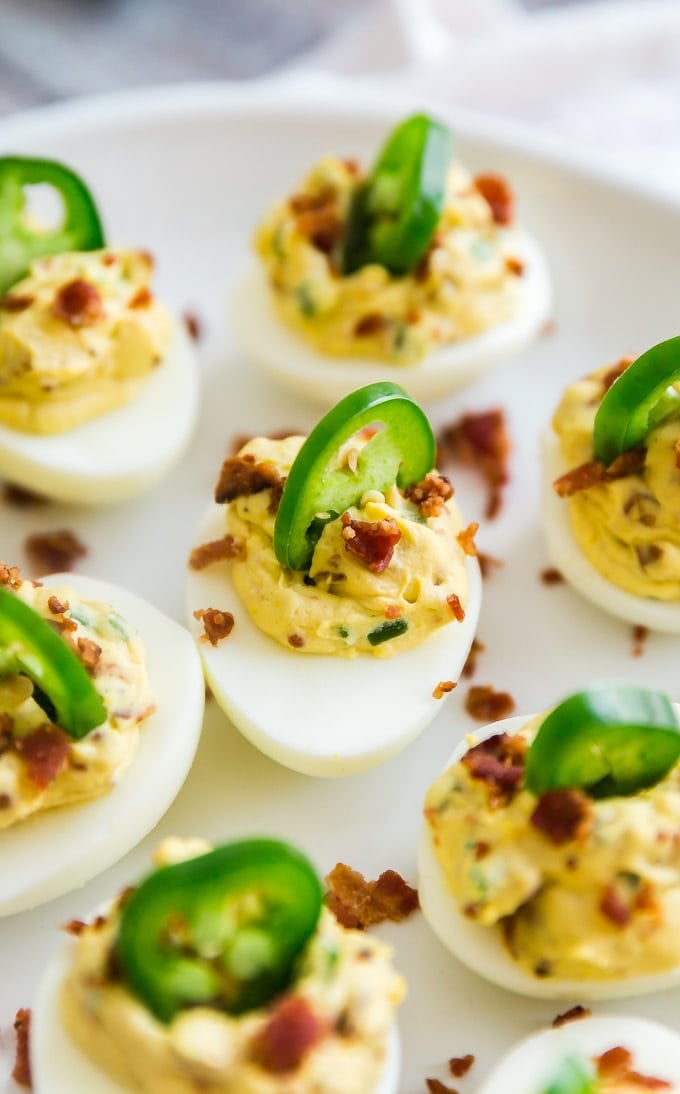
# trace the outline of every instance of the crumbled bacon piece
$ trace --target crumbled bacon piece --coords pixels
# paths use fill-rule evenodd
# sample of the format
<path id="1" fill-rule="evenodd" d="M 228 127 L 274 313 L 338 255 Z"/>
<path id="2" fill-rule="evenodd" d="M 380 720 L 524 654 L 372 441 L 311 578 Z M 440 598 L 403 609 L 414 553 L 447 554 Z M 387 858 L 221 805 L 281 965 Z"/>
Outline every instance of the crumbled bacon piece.
<path id="1" fill-rule="evenodd" d="M 646 455 L 646 450 L 643 446 L 630 449 L 616 457 L 609 466 L 597 460 L 592 460 L 571 469 L 556 479 L 552 486 L 559 497 L 568 497 L 579 491 L 591 488 L 641 471 L 644 466 Z"/>
<path id="2" fill-rule="evenodd" d="M 405 496 L 418 506 L 419 512 L 425 517 L 438 517 L 444 509 L 446 501 L 454 496 L 454 489 L 449 479 L 435 471 L 431 471 L 420 481 L 409 486 L 405 491 Z"/>
<path id="3" fill-rule="evenodd" d="M 523 275 L 525 268 L 525 264 L 522 260 L 515 256 L 507 256 L 505 260 L 505 265 L 508 272 L 519 277 Z"/>
<path id="4" fill-rule="evenodd" d="M 69 607 L 68 601 L 60 602 L 56 595 L 53 595 L 48 598 L 48 607 L 51 613 L 55 615 L 62 615 Z"/>
<path id="5" fill-rule="evenodd" d="M 485 648 L 484 644 L 476 638 L 474 638 L 471 645 L 466 661 L 463 667 L 461 675 L 466 678 L 471 678 L 474 674 L 477 668 L 477 660 L 480 653 L 484 652 Z"/>
<path id="6" fill-rule="evenodd" d="M 288 636 L 287 640 L 290 646 L 298 649 L 302 648 L 305 644 L 305 640 L 303 636 L 297 633 L 293 633 Z"/>
<path id="7" fill-rule="evenodd" d="M 453 593 L 447 597 L 447 603 L 454 617 L 458 622 L 462 622 L 465 617 L 465 611 L 457 594 Z"/>
<path id="8" fill-rule="evenodd" d="M 297 228 L 301 235 L 307 238 L 317 249 L 326 254 L 330 253 L 343 234 L 343 225 L 338 212 L 337 193 L 334 187 L 326 186 L 316 194 L 297 194 L 290 198 L 289 205 L 295 215 Z"/>
<path id="9" fill-rule="evenodd" d="M 235 540 L 232 535 L 227 534 L 220 539 L 201 544 L 193 549 L 189 558 L 189 567 L 194 570 L 201 570 L 219 561 L 225 561 L 244 557 L 244 544 L 240 541 Z"/>
<path id="10" fill-rule="evenodd" d="M 457 534 L 457 539 L 463 550 L 466 555 L 473 557 L 477 556 L 477 549 L 475 541 L 475 536 L 479 528 L 479 522 L 472 522 L 464 529 Z"/>
<path id="11" fill-rule="evenodd" d="M 4 563 L 0 563 L 0 584 L 12 588 L 17 589 L 21 587 L 22 581 L 19 567 L 15 566 L 8 566 Z"/>
<path id="12" fill-rule="evenodd" d="M 488 785 L 494 797 L 498 796 L 502 800 L 508 800 L 519 787 L 523 779 L 526 750 L 526 744 L 523 738 L 502 733 L 493 735 L 472 747 L 463 755 L 461 762 L 468 772 L 471 778 L 482 781 Z"/>
<path id="13" fill-rule="evenodd" d="M 56 293 L 52 308 L 54 316 L 64 321 L 74 328 L 81 328 L 93 325 L 100 321 L 104 315 L 104 309 L 101 295 L 94 285 L 82 278 L 77 278 L 60 287 Z"/>
<path id="14" fill-rule="evenodd" d="M 514 215 L 514 194 L 508 182 L 503 175 L 489 173 L 479 175 L 474 178 L 474 187 L 482 196 L 490 207 L 494 221 L 499 224 L 504 225 L 512 223 Z"/>
<path id="15" fill-rule="evenodd" d="M 559 1014 L 554 1018 L 551 1024 L 553 1028 L 559 1028 L 573 1021 L 580 1020 L 591 1016 L 592 1012 L 589 1008 L 584 1007 L 583 1005 L 578 1004 L 573 1006 L 566 1011 Z"/>
<path id="16" fill-rule="evenodd" d="M 485 579 L 491 575 L 494 569 L 499 568 L 503 566 L 503 561 L 487 553 L 478 551 L 477 556 L 482 579 Z"/>
<path id="17" fill-rule="evenodd" d="M 429 1094 L 458 1094 L 458 1090 L 443 1082 L 437 1078 L 427 1077 L 425 1081 Z"/>
<path id="18" fill-rule="evenodd" d="M 247 496 L 276 486 L 281 482 L 279 472 L 271 461 L 264 461 L 256 462 L 255 457 L 249 454 L 243 457 L 228 457 L 223 463 L 215 492 L 215 501 L 219 503 L 229 502 L 240 496 Z"/>
<path id="19" fill-rule="evenodd" d="M 640 657 L 644 651 L 644 646 L 649 634 L 649 629 L 648 627 L 638 624 L 632 627 L 633 648 L 632 652 L 634 657 Z"/>
<path id="20" fill-rule="evenodd" d="M 45 723 L 28 735 L 15 737 L 13 742 L 16 752 L 26 763 L 28 777 L 38 789 L 45 790 L 66 766 L 70 747 L 67 735 L 58 727 Z"/>
<path id="21" fill-rule="evenodd" d="M 203 327 L 202 322 L 196 313 L 187 310 L 182 317 L 185 328 L 190 337 L 194 341 L 200 341 L 203 333 Z"/>
<path id="22" fill-rule="evenodd" d="M 585 839 L 592 824 L 592 806 L 587 796 L 578 789 L 560 789 L 547 790 L 541 795 L 530 817 L 531 824 L 557 846 L 570 842 Z"/>
<path id="23" fill-rule="evenodd" d="M 376 312 L 372 312 L 362 316 L 354 323 L 353 334 L 357 337 L 365 337 L 377 334 L 382 333 L 388 325 L 388 320 L 386 316 Z"/>
<path id="24" fill-rule="evenodd" d="M 403 607 L 399 604 L 387 604 L 383 612 L 385 619 L 393 620 L 401 617 L 403 613 Z"/>
<path id="25" fill-rule="evenodd" d="M 395 547 L 401 538 L 401 533 L 396 521 L 392 517 L 373 522 L 354 520 L 347 511 L 342 514 L 342 536 L 346 550 L 373 573 L 382 573 L 388 566 L 393 556 Z"/>
<path id="26" fill-rule="evenodd" d="M 17 509 L 25 509 L 41 507 L 48 503 L 48 499 L 44 496 L 26 488 L 13 483 L 4 483 L 2 490 L 2 496 L 5 503 Z"/>
<path id="27" fill-rule="evenodd" d="M 635 552 L 641 567 L 645 568 L 655 563 L 662 557 L 663 553 L 662 548 L 656 544 L 643 544 L 635 548 Z"/>
<path id="28" fill-rule="evenodd" d="M 488 493 L 485 515 L 489 520 L 497 516 L 501 506 L 501 490 L 508 480 L 507 464 L 510 450 L 510 443 L 503 412 L 498 408 L 486 412 L 465 414 L 457 421 L 444 428 L 437 437 L 441 459 L 449 459 L 479 470 L 486 482 Z"/>
<path id="29" fill-rule="evenodd" d="M 153 300 L 153 295 L 147 286 L 141 286 L 128 302 L 128 307 L 131 309 L 142 309 L 150 306 Z"/>
<path id="30" fill-rule="evenodd" d="M 286 480 L 286 477 L 282 477 L 279 482 L 270 489 L 270 500 L 268 506 L 268 513 L 275 515 L 278 511 L 282 496 Z"/>
<path id="31" fill-rule="evenodd" d="M 454 1057 L 449 1060 L 449 1069 L 452 1075 L 457 1078 L 465 1076 L 471 1069 L 475 1061 L 475 1056 L 471 1054 L 467 1054 L 461 1057 Z"/>
<path id="32" fill-rule="evenodd" d="M 635 360 L 635 356 L 624 356 L 610 369 L 606 372 L 602 379 L 602 383 L 605 394 L 613 384 L 631 364 Z"/>
<path id="33" fill-rule="evenodd" d="M 632 906 L 630 901 L 625 898 L 616 882 L 610 882 L 605 886 L 598 906 L 600 913 L 616 926 L 625 927 L 630 921 L 632 917 Z"/>
<path id="34" fill-rule="evenodd" d="M 49 532 L 35 533 L 27 536 L 24 545 L 24 549 L 30 561 L 33 570 L 39 574 L 43 574 L 53 571 L 67 571 L 73 568 L 78 559 L 86 556 L 88 552 L 85 546 L 71 530 L 61 529 Z"/>
<path id="35" fill-rule="evenodd" d="M 72 919 L 62 925 L 61 929 L 68 933 L 77 937 L 86 929 L 87 925 L 85 921 L 78 919 Z"/>
<path id="36" fill-rule="evenodd" d="M 208 640 L 212 646 L 216 646 L 219 642 L 230 635 L 234 625 L 234 615 L 230 612 L 210 608 L 195 610 L 193 614 L 195 618 L 203 622 L 204 632 L 203 638 Z"/>
<path id="37" fill-rule="evenodd" d="M 509 692 L 497 691 L 490 685 L 476 685 L 469 689 L 465 702 L 465 709 L 469 715 L 479 721 L 492 722 L 509 716 L 515 710 L 515 701 Z"/>
<path id="38" fill-rule="evenodd" d="M 34 297 L 27 294 L 22 295 L 18 294 L 8 294 L 0 298 L 0 311 L 4 311 L 10 313 L 19 313 L 29 308 L 34 303 Z"/>
<path id="39" fill-rule="evenodd" d="M 398 922 L 405 918 L 419 907 L 417 890 L 413 888 L 394 870 L 383 871 L 376 881 L 367 881 L 362 874 L 339 862 L 325 878 L 329 889 L 324 900 L 342 926 L 360 929 L 389 920 Z"/>
<path id="40" fill-rule="evenodd" d="M 432 694 L 434 699 L 441 699 L 446 694 L 451 692 L 457 686 L 456 682 L 449 680 L 444 681 L 440 681 L 435 687 Z"/>
<path id="41" fill-rule="evenodd" d="M 253 1057 L 260 1067 L 273 1074 L 284 1074 L 297 1070 L 310 1050 L 322 1039 L 328 1029 L 326 1020 L 314 1013 L 309 1002 L 300 996 L 289 996 L 274 1005 L 267 1023 L 258 1034 L 253 1046 Z"/>
<path id="42" fill-rule="evenodd" d="M 540 578 L 542 583 L 548 586 L 553 586 L 564 583 L 564 577 L 559 569 L 552 567 L 548 567 L 541 571 Z"/>
<path id="43" fill-rule="evenodd" d="M 15 1062 L 12 1072 L 12 1077 L 18 1084 L 31 1088 L 32 1082 L 30 1059 L 30 1040 L 31 1012 L 30 1008 L 21 1008 L 15 1013 L 14 1028 L 16 1040 Z"/>
<path id="44" fill-rule="evenodd" d="M 76 650 L 80 660 L 86 669 L 91 672 L 94 671 L 101 657 L 102 649 L 98 644 L 91 640 L 83 637 L 78 637 L 76 644 Z"/>
<path id="45" fill-rule="evenodd" d="M 598 1077 L 608 1083 L 625 1083 L 627 1088 L 638 1086 L 642 1090 L 672 1090 L 673 1086 L 672 1082 L 655 1077 L 642 1074 L 632 1069 L 633 1059 L 632 1052 L 621 1046 L 615 1046 L 594 1059 L 597 1070 Z"/>

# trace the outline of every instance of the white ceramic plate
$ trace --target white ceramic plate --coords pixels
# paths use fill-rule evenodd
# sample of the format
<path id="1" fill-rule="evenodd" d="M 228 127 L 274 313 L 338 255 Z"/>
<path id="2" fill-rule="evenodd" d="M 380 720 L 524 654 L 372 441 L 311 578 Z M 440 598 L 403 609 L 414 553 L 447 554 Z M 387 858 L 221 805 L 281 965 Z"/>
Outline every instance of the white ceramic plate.
<path id="1" fill-rule="evenodd" d="M 0 505 L 0 558 L 25 563 L 21 545 L 27 532 L 71 526 L 91 550 L 81 569 L 137 591 L 183 622 L 186 558 L 234 434 L 285 427 L 308 429 L 317 418 L 317 409 L 284 393 L 244 362 L 226 326 L 227 303 L 234 278 L 248 258 L 248 238 L 260 212 L 327 149 L 369 157 L 396 117 L 428 104 L 390 100 L 370 88 L 257 86 L 168 90 L 58 107 L 0 123 L 0 150 L 62 157 L 84 172 L 101 200 L 112 240 L 149 247 L 158 258 L 158 291 L 179 314 L 190 308 L 204 320 L 205 338 L 198 346 L 203 393 L 198 432 L 180 467 L 142 499 L 97 511 L 58 507 L 21 511 Z M 680 251 L 680 205 L 618 183 L 615 170 L 607 173 L 518 136 L 465 117 L 453 120 L 461 154 L 473 171 L 505 171 L 518 191 L 522 221 L 545 248 L 554 280 L 556 329 L 513 364 L 430 409 L 436 427 L 467 411 L 504 406 L 513 439 L 511 481 L 500 518 L 483 523 L 484 495 L 474 475 L 451 471 L 465 520 L 482 520 L 478 545 L 504 562 L 487 581 L 478 636 L 485 645 L 474 682 L 512 691 L 518 710 L 539 710 L 598 675 L 667 687 L 677 699 L 677 639 L 655 634 L 635 659 L 629 625 L 606 617 L 565 586 L 546 587 L 538 576 L 547 563 L 539 522 L 539 438 L 566 382 L 598 365 L 677 333 L 677 256 Z M 172 832 L 218 839 L 271 831 L 301 846 L 324 873 L 341 859 L 372 877 L 390 866 L 415 882 L 420 813 L 426 790 L 463 734 L 476 728 L 462 707 L 469 684 L 463 680 L 424 735 L 378 769 L 338 781 L 318 780 L 283 769 L 255 750 L 211 703 L 190 779 L 153 835 L 85 889 L 0 923 L 0 1029 L 9 1031 L 16 1008 L 31 1004 L 41 970 L 58 944 L 57 925 L 84 913 L 145 870 L 157 839 Z M 493 987 L 455 962 L 419 917 L 380 930 L 396 947 L 396 962 L 410 982 L 400 1019 L 403 1045 L 402 1094 L 423 1090 L 426 1075 L 445 1079 L 447 1058 L 471 1052 L 478 1060 L 464 1087 L 472 1094 L 501 1052 L 556 1013 L 556 1003 L 518 998 Z M 680 1024 L 680 991 L 634 1001 L 635 1012 Z M 361 718 L 361 697 L 343 690 L 328 696 L 328 703 L 346 703 L 350 717 Z M 0 1039 L 0 1062 L 9 1072 L 12 1038 Z"/>

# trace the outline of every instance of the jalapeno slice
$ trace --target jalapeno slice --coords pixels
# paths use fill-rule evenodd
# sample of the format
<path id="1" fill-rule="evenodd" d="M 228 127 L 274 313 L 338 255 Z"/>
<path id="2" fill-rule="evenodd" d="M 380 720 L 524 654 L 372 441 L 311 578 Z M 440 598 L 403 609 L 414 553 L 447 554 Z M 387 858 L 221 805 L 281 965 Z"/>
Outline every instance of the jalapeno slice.
<path id="1" fill-rule="evenodd" d="M 68 167 L 52 160 L 12 156 L 0 158 L 0 296 L 25 276 L 34 260 L 51 254 L 99 249 L 105 245 L 100 218 L 92 196 L 83 181 Z M 26 215 L 26 186 L 47 184 L 57 191 L 63 201 L 63 221 L 53 229 L 41 230 L 32 225 Z"/>
<path id="2" fill-rule="evenodd" d="M 315 544 L 324 521 L 331 514 L 338 515 L 359 501 L 365 491 L 373 489 L 383 491 L 395 483 L 403 488 L 424 478 L 434 465 L 436 446 L 431 427 L 422 409 L 397 385 L 390 382 L 380 382 L 361 388 L 342 399 L 314 428 L 299 451 L 286 480 L 275 522 L 274 547 L 277 559 L 283 567 L 298 571 L 309 568 Z M 356 465 L 343 464 L 339 457 L 340 449 L 356 435 L 358 439 Z M 366 443 L 361 443 L 359 435 L 366 429 L 375 431 Z"/>
<path id="3" fill-rule="evenodd" d="M 590 1067 L 576 1057 L 569 1057 L 564 1060 L 559 1073 L 553 1081 L 544 1089 L 543 1094 L 597 1094 L 598 1085 Z"/>
<path id="4" fill-rule="evenodd" d="M 107 713 L 101 698 L 83 665 L 76 655 L 43 617 L 18 597 L 0 587 L 0 676 L 19 674 L 29 677 L 35 685 L 34 697 L 58 726 L 74 739 L 79 739 L 107 720 Z"/>
<path id="5" fill-rule="evenodd" d="M 160 1021 L 168 1024 L 182 1008 L 205 1004 L 235 1015 L 263 1005 L 292 982 L 297 957 L 316 929 L 322 903 L 322 887 L 313 867 L 303 855 L 283 842 L 265 839 L 252 839 L 226 845 L 191 860 L 164 867 L 147 877 L 124 903 L 115 952 L 123 975 L 130 988 Z"/>
<path id="6" fill-rule="evenodd" d="M 605 394 L 596 414 L 593 431 L 593 445 L 595 458 L 608 464 L 625 451 L 643 444 L 650 431 L 671 414 L 680 410 L 680 393 L 671 385 L 680 380 L 680 336 L 676 336 L 652 347 L 634 360 L 614 382 Z"/>
<path id="7" fill-rule="evenodd" d="M 547 715 L 529 749 L 525 772 L 525 786 L 536 795 L 555 788 L 581 788 L 594 798 L 632 795 L 659 782 L 680 758 L 680 729 L 674 709 L 667 696 L 658 692 L 627 685 L 603 686 L 571 695 Z"/>
<path id="8" fill-rule="evenodd" d="M 406 119 L 392 131 L 366 181 L 357 188 L 350 208 L 342 259 L 343 274 L 351 274 L 363 266 L 376 262 L 398 276 L 411 270 L 425 254 L 433 237 L 444 206 L 447 173 L 453 150 L 453 136 L 446 126 L 422 113 Z"/>

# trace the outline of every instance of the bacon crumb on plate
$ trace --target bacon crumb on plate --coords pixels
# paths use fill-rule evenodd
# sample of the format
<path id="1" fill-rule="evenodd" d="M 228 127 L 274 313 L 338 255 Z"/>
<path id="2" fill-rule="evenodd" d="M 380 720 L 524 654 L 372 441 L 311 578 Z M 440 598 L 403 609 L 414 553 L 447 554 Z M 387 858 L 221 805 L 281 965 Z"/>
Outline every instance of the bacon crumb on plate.
<path id="1" fill-rule="evenodd" d="M 429 1094 L 458 1094 L 458 1090 L 436 1078 L 425 1078 L 426 1086 Z"/>
<path id="2" fill-rule="evenodd" d="M 468 1073 L 474 1064 L 475 1060 L 475 1056 L 471 1054 L 467 1054 L 461 1057 L 452 1057 L 449 1061 L 449 1069 L 452 1075 L 458 1078 L 462 1077 Z"/>
<path id="3" fill-rule="evenodd" d="M 2 489 L 2 499 L 7 505 L 20 510 L 41 507 L 48 504 L 48 500 L 45 496 L 13 483 L 4 483 Z"/>
<path id="4" fill-rule="evenodd" d="M 376 881 L 367 881 L 361 873 L 339 862 L 326 877 L 327 890 L 325 902 L 342 926 L 360 929 L 389 920 L 399 922 L 416 910 L 419 906 L 417 890 L 410 886 L 396 871 L 390 870 L 382 872 Z"/>
<path id="5" fill-rule="evenodd" d="M 31 1088 L 32 1082 L 30 1063 L 30 1034 L 31 1012 L 30 1008 L 20 1008 L 16 1014 L 14 1024 L 16 1039 L 16 1048 L 15 1061 L 12 1073 L 12 1077 L 18 1084 Z"/>
<path id="6" fill-rule="evenodd" d="M 551 1024 L 553 1028 L 560 1028 L 568 1023 L 590 1017 L 592 1013 L 591 1009 L 577 1003 L 566 1011 L 559 1014 L 554 1018 Z"/>
<path id="7" fill-rule="evenodd" d="M 195 312 L 191 311 L 185 311 L 182 316 L 183 323 L 188 334 L 193 341 L 200 341 L 203 335 L 203 322 Z"/>
<path id="8" fill-rule="evenodd" d="M 30 563 L 32 570 L 38 574 L 72 570 L 77 561 L 88 554 L 88 549 L 80 540 L 75 533 L 67 529 L 60 529 L 49 532 L 35 533 L 27 536 L 24 542 L 24 549 Z"/>
<path id="9" fill-rule="evenodd" d="M 487 486 L 486 519 L 492 519 L 499 514 L 501 506 L 501 490 L 508 480 L 508 462 L 510 450 L 510 442 L 503 412 L 499 407 L 485 412 L 463 414 L 461 418 L 442 429 L 437 439 L 441 462 L 448 460 L 480 471 Z"/>
<path id="10" fill-rule="evenodd" d="M 632 653 L 634 657 L 640 657 L 644 652 L 645 644 L 649 634 L 649 628 L 639 624 L 632 627 L 633 648 Z"/>
<path id="11" fill-rule="evenodd" d="M 467 658 L 462 670 L 461 675 L 465 678 L 471 678 L 477 670 L 477 663 L 479 655 L 485 651 L 486 647 L 480 640 L 474 638 L 471 645 Z"/>
<path id="12" fill-rule="evenodd" d="M 515 711 L 515 702 L 512 696 L 507 692 L 497 691 L 490 685 L 473 685 L 468 691 L 465 701 L 465 710 L 470 716 L 479 721 L 490 722 L 506 718 Z"/>

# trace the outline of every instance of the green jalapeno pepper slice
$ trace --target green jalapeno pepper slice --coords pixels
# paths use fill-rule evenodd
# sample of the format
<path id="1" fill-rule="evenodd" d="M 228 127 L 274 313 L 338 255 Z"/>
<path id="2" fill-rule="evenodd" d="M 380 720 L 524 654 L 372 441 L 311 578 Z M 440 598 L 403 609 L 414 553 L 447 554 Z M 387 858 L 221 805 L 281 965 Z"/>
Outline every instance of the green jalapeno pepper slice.
<path id="1" fill-rule="evenodd" d="M 397 275 L 406 273 L 416 266 L 427 250 L 433 237 L 444 206 L 447 173 L 453 150 L 453 136 L 446 126 L 422 113 L 406 119 L 392 131 L 366 181 L 358 186 L 351 203 L 342 258 L 342 272 L 349 275 L 363 266 L 373 263 L 380 265 Z"/>
<path id="2" fill-rule="evenodd" d="M 17 674 L 26 675 L 35 685 L 34 697 L 56 724 L 71 737 L 79 739 L 107 720 L 106 710 L 90 676 L 77 656 L 42 616 L 18 597 L 0 587 L 0 677 Z"/>
<path id="3" fill-rule="evenodd" d="M 594 798 L 632 795 L 659 782 L 680 758 L 680 725 L 670 700 L 662 693 L 629 685 L 616 685 L 593 688 L 570 696 L 551 711 L 542 722 L 528 752 L 525 773 L 525 786 L 536 795 L 556 788 L 581 788 Z"/>
<path id="4" fill-rule="evenodd" d="M 361 388 L 342 399 L 314 428 L 299 451 L 286 480 L 276 517 L 273 542 L 277 559 L 283 567 L 298 571 L 308 569 L 316 542 L 325 522 L 358 502 L 365 492 L 372 489 L 383 491 L 395 483 L 403 488 L 424 478 L 434 465 L 436 445 L 430 424 L 420 406 L 397 385 L 390 382 L 379 382 Z M 359 448 L 356 469 L 338 465 L 338 454 L 343 445 L 363 430 L 375 426 L 375 434 Z"/>
<path id="5" fill-rule="evenodd" d="M 680 336 L 676 336 L 652 347 L 634 360 L 614 382 L 605 394 L 596 414 L 593 431 L 593 446 L 595 458 L 608 464 L 625 451 L 643 444 L 650 431 L 671 414 L 680 410 L 680 393 L 671 385 L 680 380 Z"/>
<path id="6" fill-rule="evenodd" d="M 234 1015 L 263 1005 L 288 986 L 294 976 L 296 959 L 316 929 L 322 905 L 322 886 L 312 866 L 302 854 L 283 842 L 266 839 L 250 839 L 222 846 L 196 858 L 161 868 L 145 879 L 123 904 L 116 947 L 117 960 L 127 985 L 160 1021 L 168 1024 L 182 1008 L 204 1004 Z"/>
<path id="7" fill-rule="evenodd" d="M 598 1087 L 596 1080 L 588 1066 L 576 1057 L 568 1057 L 563 1063 L 559 1073 L 544 1090 L 542 1094 L 596 1094 Z"/>
<path id="8" fill-rule="evenodd" d="M 72 251 L 94 250 L 106 246 L 99 214 L 88 188 L 76 173 L 61 163 L 46 159 L 11 156 L 0 158 L 0 296 L 26 275 L 33 261 L 44 256 Z M 40 230 L 31 225 L 26 216 L 26 186 L 47 184 L 57 191 L 63 203 L 63 221 L 53 229 Z"/>

